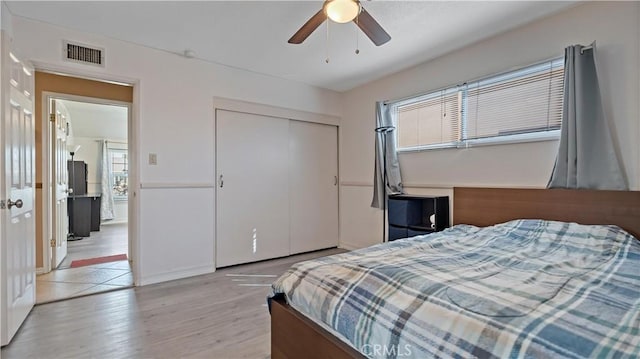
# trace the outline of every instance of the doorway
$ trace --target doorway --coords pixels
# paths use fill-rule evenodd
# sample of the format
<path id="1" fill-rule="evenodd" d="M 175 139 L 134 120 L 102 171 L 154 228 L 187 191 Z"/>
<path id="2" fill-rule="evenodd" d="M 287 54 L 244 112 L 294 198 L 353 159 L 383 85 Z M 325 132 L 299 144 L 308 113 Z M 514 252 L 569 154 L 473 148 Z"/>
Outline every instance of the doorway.
<path id="1" fill-rule="evenodd" d="M 49 174 L 47 186 L 50 190 L 48 221 L 50 231 L 53 235 L 50 241 L 50 249 L 45 259 L 51 262 L 51 272 L 36 276 L 36 303 L 42 303 L 130 287 L 134 284 L 129 262 L 128 237 L 128 215 L 129 161 L 128 136 L 130 104 L 85 97 L 56 94 L 47 94 L 45 99 L 50 122 L 49 127 Z"/>
<path id="2" fill-rule="evenodd" d="M 36 304 L 129 287 L 134 284 L 132 269 L 132 235 L 135 231 L 135 196 L 130 196 L 129 188 L 133 188 L 136 178 L 135 163 L 131 162 L 135 148 L 131 111 L 133 98 L 133 86 L 85 79 L 64 75 L 36 71 L 35 81 L 36 93 L 36 114 L 40 135 L 36 140 L 38 177 L 36 195 L 38 201 L 36 217 L 36 261 L 37 265 Z"/>

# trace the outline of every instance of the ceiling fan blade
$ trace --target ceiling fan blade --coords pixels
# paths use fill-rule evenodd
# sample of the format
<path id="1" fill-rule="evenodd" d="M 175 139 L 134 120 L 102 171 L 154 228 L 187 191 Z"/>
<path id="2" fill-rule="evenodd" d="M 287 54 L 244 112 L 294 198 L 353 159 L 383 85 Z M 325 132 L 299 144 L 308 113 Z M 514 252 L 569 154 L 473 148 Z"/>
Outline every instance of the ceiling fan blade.
<path id="1" fill-rule="evenodd" d="M 299 44 L 303 42 L 307 37 L 327 19 L 327 17 L 323 9 L 322 9 L 314 15 L 288 40 L 288 43 L 295 44 Z"/>
<path id="2" fill-rule="evenodd" d="M 391 38 L 390 36 L 372 16 L 363 8 L 356 19 L 354 20 L 362 31 L 367 35 L 376 46 L 380 46 L 388 42 Z"/>

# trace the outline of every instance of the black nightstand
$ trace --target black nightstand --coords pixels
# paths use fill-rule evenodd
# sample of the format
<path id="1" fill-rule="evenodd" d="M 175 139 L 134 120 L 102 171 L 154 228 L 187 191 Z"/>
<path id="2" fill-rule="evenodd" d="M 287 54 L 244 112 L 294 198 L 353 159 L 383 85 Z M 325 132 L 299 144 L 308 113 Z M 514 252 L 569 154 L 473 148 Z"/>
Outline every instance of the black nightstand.
<path id="1" fill-rule="evenodd" d="M 388 197 L 388 221 L 389 225 L 388 240 L 392 241 L 397 239 L 410 237 L 427 234 L 439 231 L 449 227 L 449 196 L 427 196 L 405 195 L 393 195 Z M 431 224 L 430 217 L 435 214 L 435 223 Z"/>

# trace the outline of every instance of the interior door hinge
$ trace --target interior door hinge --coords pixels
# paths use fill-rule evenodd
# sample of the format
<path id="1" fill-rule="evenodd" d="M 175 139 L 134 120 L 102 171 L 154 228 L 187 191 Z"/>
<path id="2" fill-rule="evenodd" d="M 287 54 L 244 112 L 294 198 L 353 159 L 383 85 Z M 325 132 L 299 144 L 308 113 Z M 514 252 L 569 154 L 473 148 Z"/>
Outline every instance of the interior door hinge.
<path id="1" fill-rule="evenodd" d="M 52 238 L 50 241 L 50 245 L 51 247 L 55 247 L 56 246 L 56 242 L 55 238 Z"/>
<path id="2" fill-rule="evenodd" d="M 56 117 L 55 114 L 50 114 L 50 120 L 51 122 L 55 122 Z"/>

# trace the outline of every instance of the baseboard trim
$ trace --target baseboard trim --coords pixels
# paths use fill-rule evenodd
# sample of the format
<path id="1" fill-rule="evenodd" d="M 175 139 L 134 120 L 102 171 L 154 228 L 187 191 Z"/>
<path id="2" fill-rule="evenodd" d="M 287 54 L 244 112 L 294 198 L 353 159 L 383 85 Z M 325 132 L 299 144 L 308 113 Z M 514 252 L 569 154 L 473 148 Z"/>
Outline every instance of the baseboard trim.
<path id="1" fill-rule="evenodd" d="M 181 269 L 168 272 L 161 273 L 145 276 L 143 275 L 138 278 L 138 283 L 135 284 L 138 286 L 142 286 L 164 282 L 196 276 L 205 274 L 209 274 L 215 272 L 215 268 L 213 264 L 210 265 L 200 266 Z"/>
<path id="2" fill-rule="evenodd" d="M 338 246 L 338 248 L 339 248 L 351 251 L 359 249 L 364 248 L 363 246 L 358 246 L 353 244 L 341 242 Z"/>
<path id="3" fill-rule="evenodd" d="M 119 224 L 127 224 L 130 222 L 126 219 L 122 219 L 124 220 L 111 220 L 103 222 L 101 222 L 100 226 L 105 226 Z"/>
<path id="4" fill-rule="evenodd" d="M 46 274 L 44 273 L 46 273 L 44 267 L 39 267 L 37 268 L 36 269 L 36 275 Z"/>

